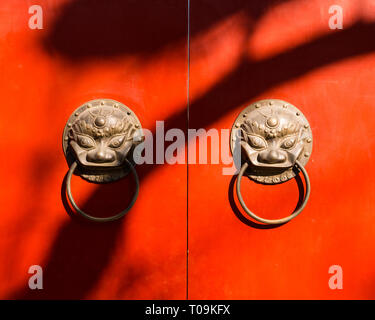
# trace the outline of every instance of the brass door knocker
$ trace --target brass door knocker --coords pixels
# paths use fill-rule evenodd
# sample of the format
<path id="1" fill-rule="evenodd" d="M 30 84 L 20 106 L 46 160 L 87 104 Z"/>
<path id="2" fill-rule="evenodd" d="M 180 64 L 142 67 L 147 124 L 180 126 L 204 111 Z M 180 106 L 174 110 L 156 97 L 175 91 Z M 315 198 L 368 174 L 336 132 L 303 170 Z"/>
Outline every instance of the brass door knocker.
<path id="1" fill-rule="evenodd" d="M 90 220 L 98 222 L 105 222 L 117 220 L 124 216 L 131 208 L 134 204 L 139 192 L 139 180 L 131 157 L 135 146 L 143 140 L 143 135 L 140 122 L 132 110 L 126 106 L 116 101 L 108 99 L 91 100 L 84 104 L 74 111 L 70 117 L 64 129 L 63 136 L 63 151 L 69 167 L 66 179 L 66 192 L 69 200 L 74 209 L 81 215 Z M 109 217 L 95 217 L 86 213 L 78 207 L 73 198 L 71 190 L 71 180 L 73 173 L 90 182 L 99 184 L 112 182 L 120 179 L 126 176 L 130 171 L 135 178 L 136 188 L 133 197 L 128 207 L 116 215 Z"/>
<path id="2" fill-rule="evenodd" d="M 236 189 L 238 198 L 242 207 L 249 216 L 258 221 L 267 224 L 283 224 L 296 217 L 305 207 L 310 195 L 310 183 L 308 175 L 304 167 L 309 160 L 312 150 L 312 133 L 309 123 L 300 111 L 294 106 L 282 100 L 269 99 L 256 102 L 245 108 L 236 119 L 231 131 L 231 151 L 234 156 L 236 144 L 240 147 L 241 161 L 241 168 L 237 178 Z M 306 183 L 306 191 L 302 205 L 288 217 L 273 220 L 261 218 L 248 209 L 240 193 L 241 179 L 244 174 L 256 182 L 263 184 L 277 184 L 285 182 L 295 177 L 301 171 Z"/>

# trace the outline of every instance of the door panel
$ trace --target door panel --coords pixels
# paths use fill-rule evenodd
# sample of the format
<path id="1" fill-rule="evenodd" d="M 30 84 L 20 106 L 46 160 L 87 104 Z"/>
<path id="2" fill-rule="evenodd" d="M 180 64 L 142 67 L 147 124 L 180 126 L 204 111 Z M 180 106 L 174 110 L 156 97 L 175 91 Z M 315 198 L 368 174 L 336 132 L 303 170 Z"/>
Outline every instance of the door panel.
<path id="1" fill-rule="evenodd" d="M 346 1 L 338 1 L 344 8 L 345 30 L 330 30 L 328 26 L 330 2 L 324 1 L 242 1 L 222 2 L 207 0 L 201 1 L 191 0 L 191 23 L 192 35 L 200 28 L 201 34 L 191 40 L 190 128 L 230 129 L 241 110 L 254 101 L 271 98 L 285 100 L 298 107 L 310 122 L 314 139 L 313 151 L 309 162 L 306 166 L 312 185 L 310 200 L 302 213 L 289 223 L 278 227 L 267 228 L 249 219 L 240 206 L 234 191 L 235 177 L 221 173 L 226 164 L 189 165 L 189 299 L 374 299 L 373 285 L 375 260 L 370 253 L 374 251 L 374 176 L 368 166 L 374 161 L 374 77 L 371 67 L 375 65 L 374 44 L 370 41 L 375 26 L 368 15 L 364 23 L 360 14 L 365 2 L 358 2 L 357 6 Z M 302 180 L 292 180 L 280 185 L 264 186 L 243 178 L 242 194 L 249 208 L 262 217 L 273 219 L 284 217 L 292 213 L 303 190 Z M 340 265 L 343 271 L 343 290 L 331 290 L 328 284 L 331 275 L 327 272 L 332 265 Z M 220 135 L 226 142 L 228 136 Z M 228 41 L 222 48 L 221 41 Z"/>
<path id="2" fill-rule="evenodd" d="M 3 176 L 1 180 L 1 196 L 2 218 L 0 224 L 0 243 L 1 269 L 0 294 L 2 298 L 129 299 L 184 299 L 186 289 L 186 165 L 140 165 L 136 167 L 140 180 L 140 193 L 134 207 L 123 220 L 106 224 L 94 224 L 70 218 L 63 203 L 65 198 L 63 180 L 68 168 L 61 147 L 62 131 L 68 118 L 75 108 L 92 99 L 111 98 L 128 105 L 136 114 L 145 128 L 154 132 L 156 120 L 164 121 L 165 128 L 186 128 L 186 79 L 187 75 L 186 36 L 186 3 L 166 1 L 55 1 L 45 0 L 37 2 L 43 9 L 43 29 L 30 29 L 28 25 L 30 1 L 4 1 L 0 5 L 0 69 L 0 88 L 4 106 L 1 121 L 1 140 Z M 134 182 L 131 177 L 109 185 L 92 185 L 77 177 L 73 177 L 72 190 L 78 204 L 93 215 L 111 215 L 125 208 L 134 189 Z M 44 290 L 30 290 L 28 286 L 28 268 L 33 265 L 41 265 L 44 273 Z"/>

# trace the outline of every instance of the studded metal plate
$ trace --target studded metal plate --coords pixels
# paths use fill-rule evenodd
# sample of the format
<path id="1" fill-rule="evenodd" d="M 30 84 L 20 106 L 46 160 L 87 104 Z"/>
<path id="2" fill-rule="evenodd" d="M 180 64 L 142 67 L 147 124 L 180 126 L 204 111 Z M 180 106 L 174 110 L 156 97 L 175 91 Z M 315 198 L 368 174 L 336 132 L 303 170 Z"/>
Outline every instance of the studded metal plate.
<path id="1" fill-rule="evenodd" d="M 239 138 L 241 150 L 241 159 L 242 163 L 245 161 L 249 162 L 249 168 L 245 174 L 255 181 L 264 184 L 276 184 L 285 182 L 295 177 L 298 172 L 294 164 L 297 159 L 304 167 L 311 156 L 313 142 L 311 129 L 307 120 L 300 110 L 289 103 L 281 100 L 273 99 L 268 99 L 253 103 L 244 109 L 236 119 L 232 127 L 230 144 L 232 153 L 234 153 L 235 143 L 237 134 Z"/>
<path id="2" fill-rule="evenodd" d="M 131 156 L 134 146 L 142 141 L 143 134 L 140 121 L 131 109 L 123 104 L 117 101 L 109 99 L 100 99 L 87 102 L 75 110 L 69 118 L 63 132 L 63 150 L 69 166 L 75 161 L 79 162 L 75 174 L 79 175 L 86 180 L 97 183 L 103 183 L 115 181 L 123 177 L 130 171 L 124 164 L 125 157 L 132 162 Z"/>

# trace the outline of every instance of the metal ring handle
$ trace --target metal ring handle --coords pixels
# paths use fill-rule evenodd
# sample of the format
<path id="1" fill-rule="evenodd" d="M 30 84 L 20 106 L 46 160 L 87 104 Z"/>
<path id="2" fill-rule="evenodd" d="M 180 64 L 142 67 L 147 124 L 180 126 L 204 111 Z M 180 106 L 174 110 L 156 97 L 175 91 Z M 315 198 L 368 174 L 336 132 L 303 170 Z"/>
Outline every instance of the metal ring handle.
<path id="1" fill-rule="evenodd" d="M 248 163 L 246 161 L 241 168 L 237 178 L 236 189 L 238 198 L 240 203 L 242 207 L 249 216 L 256 220 L 265 224 L 270 224 L 274 225 L 279 224 L 283 224 L 291 220 L 301 213 L 305 207 L 309 198 L 310 194 L 310 181 L 306 169 L 296 160 L 296 165 L 301 171 L 304 177 L 306 184 L 306 193 L 303 202 L 300 207 L 289 216 L 284 218 L 272 220 L 273 219 L 266 219 L 259 217 L 249 210 L 244 202 L 240 191 L 241 183 L 241 179 L 245 171 L 248 167 Z"/>
<path id="2" fill-rule="evenodd" d="M 99 222 L 108 222 L 117 220 L 121 218 L 131 209 L 135 202 L 139 193 L 139 179 L 135 169 L 133 165 L 125 158 L 126 163 L 128 164 L 133 175 L 135 179 L 136 185 L 136 190 L 130 203 L 128 207 L 119 213 L 113 216 L 109 217 L 95 217 L 90 215 L 86 213 L 78 207 L 73 198 L 71 190 L 71 179 L 74 172 L 77 166 L 76 160 L 71 166 L 67 174 L 66 189 L 69 201 L 73 207 L 79 214 L 88 219 L 92 221 Z"/>

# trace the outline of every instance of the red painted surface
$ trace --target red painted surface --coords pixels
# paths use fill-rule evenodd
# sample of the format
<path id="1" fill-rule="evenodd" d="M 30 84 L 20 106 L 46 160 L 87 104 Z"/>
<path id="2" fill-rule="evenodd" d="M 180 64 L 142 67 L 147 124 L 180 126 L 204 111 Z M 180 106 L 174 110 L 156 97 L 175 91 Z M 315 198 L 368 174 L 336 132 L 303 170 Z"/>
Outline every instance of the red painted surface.
<path id="1" fill-rule="evenodd" d="M 153 43 L 154 35 L 144 32 L 138 40 L 132 30 L 128 40 L 129 48 L 123 43 L 123 31 L 113 32 L 111 28 L 116 26 L 140 28 L 139 16 L 146 6 L 146 2 L 120 1 L 97 1 L 90 8 L 87 1 L 38 1 L 44 9 L 44 30 L 29 30 L 28 25 L 30 1 L 2 1 L 0 5 L 1 18 L 0 29 L 0 89 L 4 104 L 0 121 L 3 177 L 1 181 L 0 264 L 1 271 L 0 294 L 1 298 L 26 298 L 173 299 L 184 299 L 186 287 L 186 165 L 167 166 L 149 165 L 136 167 L 140 180 L 140 193 L 136 203 L 127 217 L 119 222 L 105 225 L 95 225 L 70 219 L 61 200 L 61 187 L 67 167 L 61 147 L 62 131 L 70 114 L 85 101 L 102 97 L 115 99 L 128 105 L 137 114 L 144 128 L 154 130 L 156 120 L 166 120 L 165 125 L 185 129 L 186 87 L 187 62 L 186 55 L 186 4 L 156 6 L 149 15 L 158 14 L 162 22 L 172 13 L 176 20 L 172 21 L 179 32 L 176 44 L 169 44 L 165 27 L 155 28 L 155 32 L 162 31 L 162 37 Z M 126 206 L 135 184 L 131 178 L 106 186 L 96 186 L 74 176 L 72 188 L 78 203 L 93 214 L 114 214 Z M 29 265 L 41 265 L 44 271 L 44 290 L 32 291 L 28 288 Z M 127 12 L 124 3 L 133 3 L 131 10 L 134 14 L 125 24 L 120 17 Z M 142 23 L 148 31 L 155 19 L 150 19 Z M 183 118 L 172 117 L 179 112 L 183 113 Z M 90 35 L 91 28 L 95 29 L 95 35 Z M 98 28 L 97 23 L 108 23 Z"/>
<path id="2" fill-rule="evenodd" d="M 251 226 L 230 187 L 234 178 L 220 174 L 224 165 L 189 165 L 189 298 L 194 299 L 317 299 L 374 298 L 375 260 L 374 174 L 371 168 L 374 160 L 375 141 L 374 76 L 375 59 L 374 46 L 371 40 L 375 28 L 371 21 L 361 21 L 359 0 L 357 7 L 347 1 L 334 1 L 344 6 L 345 28 L 341 31 L 328 29 L 330 1 L 287 1 L 283 3 L 275 1 L 256 1 L 246 6 L 247 1 L 239 1 L 234 4 L 221 5 L 214 1 L 192 1 L 191 25 L 193 29 L 203 21 L 212 20 L 232 12 L 223 31 L 214 40 L 192 45 L 191 88 L 197 87 L 210 76 L 211 80 L 204 93 L 191 90 L 190 127 L 230 128 L 238 114 L 247 104 L 259 99 L 276 98 L 285 100 L 299 107 L 311 124 L 314 140 L 313 153 L 306 168 L 310 176 L 312 188 L 310 200 L 301 215 L 286 225 L 271 229 L 261 229 Z M 249 208 L 265 218 L 281 218 L 291 213 L 298 201 L 298 187 L 294 180 L 278 186 L 262 186 L 243 179 L 242 194 Z M 340 265 L 343 269 L 343 290 L 331 290 L 328 286 L 330 265 Z M 224 59 L 219 68 L 215 69 L 211 60 L 220 49 L 220 43 L 224 38 L 229 40 L 231 59 Z M 223 65 L 230 65 L 229 70 L 222 76 Z"/>
<path id="3" fill-rule="evenodd" d="M 187 131 L 187 1 L 108 0 L 38 1 L 44 12 L 44 30 L 29 30 L 28 25 L 30 1 L 3 0 L 0 4 L 0 88 L 3 108 L 0 123 L 3 177 L 0 182 L 0 298 L 141 299 L 186 299 L 187 194 L 188 190 L 189 244 L 188 290 L 190 299 L 240 299 L 317 298 L 321 299 L 374 298 L 375 260 L 372 254 L 375 248 L 373 163 L 375 142 L 374 116 L 375 48 L 372 38 L 375 30 L 369 1 L 334 1 L 344 7 L 344 30 L 329 30 L 328 25 L 330 1 L 317 0 L 271 1 L 191 1 L 190 78 L 190 128 L 228 129 L 244 106 L 258 99 L 275 98 L 286 100 L 300 108 L 310 122 L 314 137 L 313 153 L 306 167 L 311 178 L 312 192 L 306 209 L 295 220 L 279 228 L 266 229 L 257 227 L 243 215 L 232 189 L 234 177 L 221 175 L 224 164 L 189 165 L 189 184 L 187 188 L 187 165 L 144 165 L 137 167 L 141 181 L 140 195 L 134 207 L 124 220 L 111 224 L 99 225 L 71 220 L 61 201 L 61 187 L 67 167 L 61 148 L 61 134 L 66 121 L 73 110 L 87 100 L 103 97 L 119 100 L 134 110 L 145 128 L 155 131 L 155 122 L 164 120 L 166 128 L 178 128 Z M 295 181 L 276 186 L 262 186 L 243 179 L 242 193 L 249 207 L 260 215 L 270 218 L 282 217 L 289 214 L 297 204 L 299 192 Z M 113 213 L 127 205 L 127 192 L 133 182 L 130 178 L 104 187 L 86 183 L 75 176 L 72 188 L 78 203 L 93 214 Z M 28 267 L 39 264 L 44 269 L 44 289 L 39 291 L 28 289 Z M 343 267 L 344 290 L 330 290 L 328 268 L 336 264 Z"/>

